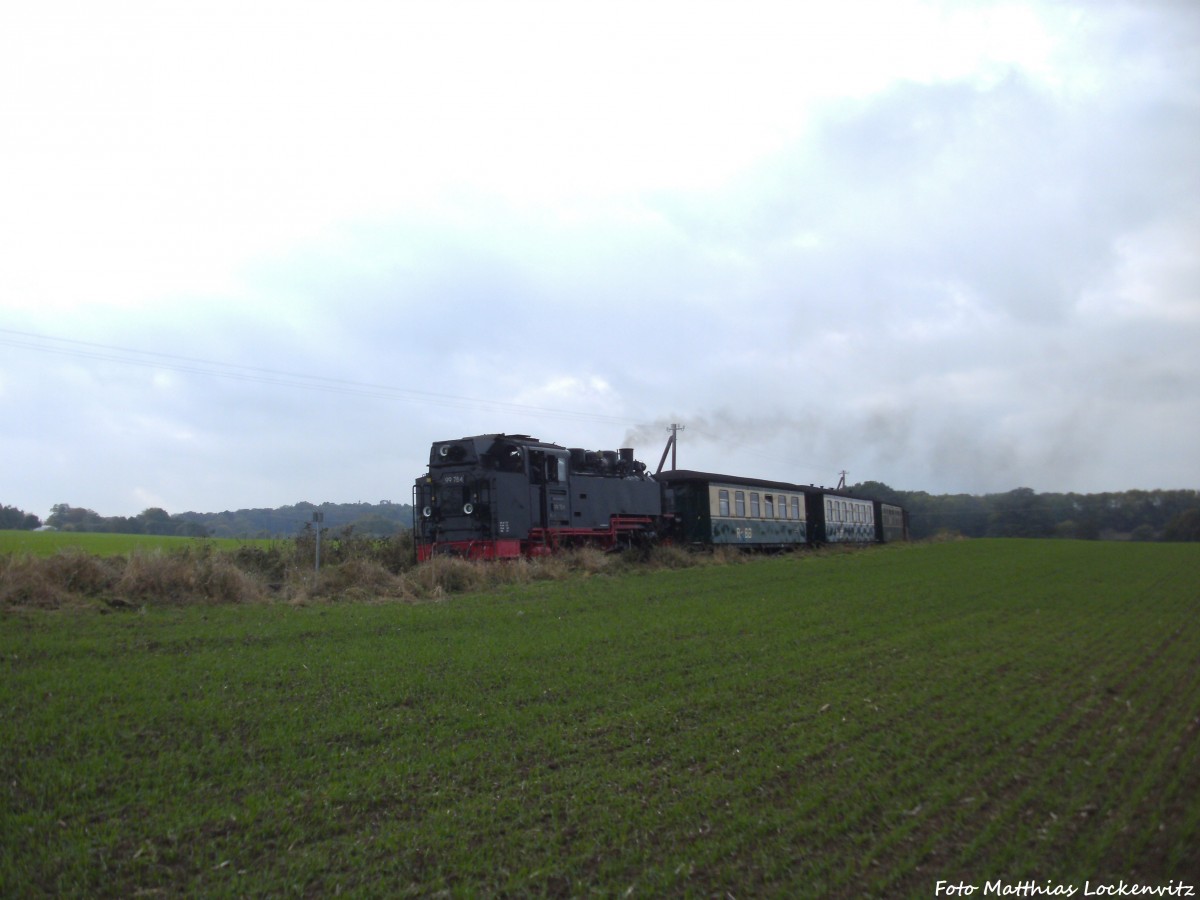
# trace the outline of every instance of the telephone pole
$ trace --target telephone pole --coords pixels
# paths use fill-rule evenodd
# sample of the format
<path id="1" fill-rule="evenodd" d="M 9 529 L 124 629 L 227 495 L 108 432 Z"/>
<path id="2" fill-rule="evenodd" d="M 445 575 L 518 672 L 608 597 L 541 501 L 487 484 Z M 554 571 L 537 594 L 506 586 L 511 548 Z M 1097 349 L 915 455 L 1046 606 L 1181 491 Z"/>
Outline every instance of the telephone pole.
<path id="1" fill-rule="evenodd" d="M 679 431 L 685 430 L 685 426 L 677 423 L 672 423 L 667 429 L 671 434 L 659 463 L 655 474 L 661 473 L 668 451 L 671 453 L 671 469 L 676 470 L 676 458 L 677 436 Z"/>

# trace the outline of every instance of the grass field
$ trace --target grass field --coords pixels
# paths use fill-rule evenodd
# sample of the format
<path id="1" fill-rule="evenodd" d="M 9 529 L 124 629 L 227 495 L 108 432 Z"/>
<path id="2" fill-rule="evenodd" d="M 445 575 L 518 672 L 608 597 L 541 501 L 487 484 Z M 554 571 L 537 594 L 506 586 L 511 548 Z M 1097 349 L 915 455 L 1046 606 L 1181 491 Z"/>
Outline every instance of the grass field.
<path id="1" fill-rule="evenodd" d="M 267 546 L 272 541 L 256 539 L 208 538 L 78 532 L 0 530 L 0 553 L 28 554 L 36 556 L 49 556 L 67 549 L 79 550 L 100 556 L 127 555 L 136 552 L 147 552 L 157 550 L 170 550 L 206 544 L 220 550 L 227 550 L 246 545 Z"/>
<path id="2" fill-rule="evenodd" d="M 1014 541 L 958 542 L 518 585 L 437 603 L 215 605 L 113 613 L 24 611 L 0 617 L 0 894 L 151 895 L 676 896 L 935 896 L 939 881 L 1014 885 L 1031 878 L 1040 886 L 1200 883 L 1200 545 Z"/>

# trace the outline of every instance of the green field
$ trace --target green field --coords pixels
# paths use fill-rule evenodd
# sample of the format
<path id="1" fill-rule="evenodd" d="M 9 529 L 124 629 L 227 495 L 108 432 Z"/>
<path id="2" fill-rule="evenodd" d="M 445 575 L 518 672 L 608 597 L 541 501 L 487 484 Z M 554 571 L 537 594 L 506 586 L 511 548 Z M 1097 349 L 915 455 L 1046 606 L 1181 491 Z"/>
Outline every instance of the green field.
<path id="1" fill-rule="evenodd" d="M 764 559 L 740 565 L 607 575 L 507 586 L 492 593 L 417 604 L 213 605 L 119 612 L 23 611 L 0 616 L 0 895 L 557 896 L 935 896 L 938 881 L 1017 884 L 1067 885 L 1200 883 L 1200 546 L 1011 540 L 962 542 Z"/>
<path id="2" fill-rule="evenodd" d="M 100 556 L 127 555 L 132 553 L 159 550 L 172 550 L 190 546 L 207 545 L 220 550 L 229 550 L 245 545 L 268 546 L 272 541 L 257 539 L 205 538 L 87 532 L 0 530 L 0 553 L 27 554 L 38 556 L 49 556 L 64 550 L 79 550 Z"/>

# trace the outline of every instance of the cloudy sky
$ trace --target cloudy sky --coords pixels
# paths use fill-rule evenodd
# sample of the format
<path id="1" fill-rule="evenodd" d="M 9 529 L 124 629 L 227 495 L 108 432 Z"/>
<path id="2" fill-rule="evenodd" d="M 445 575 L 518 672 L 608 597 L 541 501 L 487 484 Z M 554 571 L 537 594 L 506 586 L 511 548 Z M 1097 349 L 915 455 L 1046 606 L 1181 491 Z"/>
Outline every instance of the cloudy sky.
<path id="1" fill-rule="evenodd" d="M 671 422 L 681 422 L 680 467 L 826 484 L 872 480 L 932 493 L 1200 488 L 1200 5 L 1190 0 L 1051 2 L 460 2 L 43 2 L 9 5 L 0 22 L 0 501 L 44 517 L 60 501 L 120 516 L 158 505 L 173 513 L 329 501 L 407 501 L 433 440 L 504 430 L 597 450 L 629 445 L 655 467 Z"/>

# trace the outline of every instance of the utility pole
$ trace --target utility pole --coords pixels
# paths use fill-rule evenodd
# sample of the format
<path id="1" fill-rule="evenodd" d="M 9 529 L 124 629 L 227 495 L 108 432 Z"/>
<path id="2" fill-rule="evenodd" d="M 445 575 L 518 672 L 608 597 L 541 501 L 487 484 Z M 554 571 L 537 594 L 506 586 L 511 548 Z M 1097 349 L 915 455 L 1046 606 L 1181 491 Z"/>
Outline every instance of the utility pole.
<path id="1" fill-rule="evenodd" d="M 676 459 L 677 433 L 685 429 L 684 425 L 673 423 L 667 428 L 671 433 L 655 474 L 659 474 L 662 470 L 668 451 L 671 453 L 671 464 L 672 471 L 676 469 Z"/>
<path id="2" fill-rule="evenodd" d="M 324 516 L 322 511 L 317 511 L 312 514 L 312 520 L 315 526 L 315 537 L 316 541 L 315 548 L 315 572 L 319 574 L 320 566 L 320 553 L 321 525 L 323 522 Z"/>
<path id="3" fill-rule="evenodd" d="M 846 486 L 846 477 L 849 473 L 845 470 L 843 470 L 839 473 L 840 475 L 840 479 L 836 490 L 844 490 Z"/>

